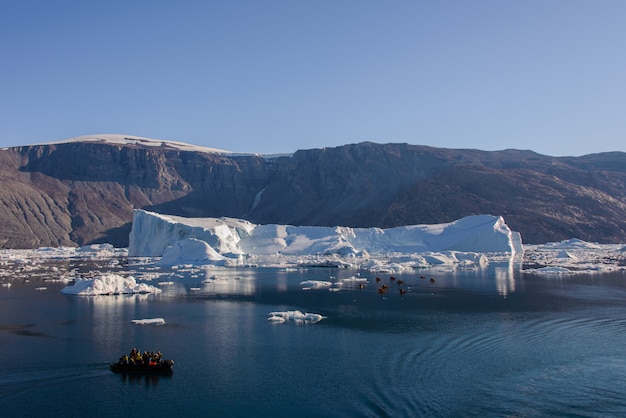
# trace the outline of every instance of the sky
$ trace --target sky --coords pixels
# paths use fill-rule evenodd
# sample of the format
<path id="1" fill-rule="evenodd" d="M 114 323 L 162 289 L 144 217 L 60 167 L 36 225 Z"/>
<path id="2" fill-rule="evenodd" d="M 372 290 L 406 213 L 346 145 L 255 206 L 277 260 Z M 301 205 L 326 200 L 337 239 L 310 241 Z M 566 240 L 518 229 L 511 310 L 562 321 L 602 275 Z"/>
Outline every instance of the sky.
<path id="1" fill-rule="evenodd" d="M 626 1 L 620 0 L 456 0 L 371 1 L 367 0 L 256 0 L 252 1 L 166 0 L 124 0 L 88 1 L 8 0 L 0 3 L 0 148 L 55 141 L 91 134 L 124 134 L 177 141 L 232 151 L 270 154 L 372 141 L 488 150 L 527 149 L 551 156 L 578 155 L 610 151 L 626 151 L 626 24 Z"/>

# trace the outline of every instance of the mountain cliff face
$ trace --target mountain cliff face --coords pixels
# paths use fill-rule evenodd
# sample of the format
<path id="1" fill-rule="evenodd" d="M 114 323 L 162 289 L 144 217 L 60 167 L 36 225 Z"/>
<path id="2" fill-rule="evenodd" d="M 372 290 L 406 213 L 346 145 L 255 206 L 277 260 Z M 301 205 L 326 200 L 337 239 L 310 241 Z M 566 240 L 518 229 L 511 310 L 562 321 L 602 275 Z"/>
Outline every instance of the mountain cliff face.
<path id="1" fill-rule="evenodd" d="M 441 149 L 414 145 L 364 143 L 339 147 L 298 151 L 294 155 L 274 158 L 183 150 L 166 146 L 145 146 L 140 143 L 68 142 L 56 144 L 17 147 L 0 150 L 0 246 L 4 248 L 27 248 L 107 242 L 126 247 L 134 209 L 139 208 L 155 212 L 188 217 L 233 217 L 246 219 L 258 224 L 270 223 L 300 225 L 368 227 L 375 226 L 386 228 L 403 225 L 447 222 L 476 214 L 502 215 L 512 229 L 520 232 L 525 243 L 539 243 L 574 238 L 605 243 L 626 242 L 626 153 L 595 154 L 581 157 L 554 158 L 527 151 L 512 150 L 493 152 Z"/>

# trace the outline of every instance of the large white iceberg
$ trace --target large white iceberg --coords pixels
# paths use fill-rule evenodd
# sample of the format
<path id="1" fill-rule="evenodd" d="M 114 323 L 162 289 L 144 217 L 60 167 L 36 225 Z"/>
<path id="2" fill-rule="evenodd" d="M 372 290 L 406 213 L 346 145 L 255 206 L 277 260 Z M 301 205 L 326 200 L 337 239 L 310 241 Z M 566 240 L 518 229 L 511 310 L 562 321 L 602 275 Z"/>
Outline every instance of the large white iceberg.
<path id="1" fill-rule="evenodd" d="M 114 274 L 108 274 L 92 279 L 76 278 L 74 284 L 61 289 L 61 293 L 72 295 L 90 296 L 101 295 L 115 295 L 124 294 L 147 293 L 159 293 L 163 291 L 156 287 L 143 283 L 137 283 L 134 277 L 124 277 Z"/>
<path id="2" fill-rule="evenodd" d="M 487 215 L 469 216 L 450 223 L 431 225 L 412 225 L 386 229 L 368 228 L 298 226 L 270 224 L 257 225 L 244 220 L 231 218 L 187 218 L 159 214 L 142 210 L 135 210 L 129 242 L 129 257 L 164 257 L 164 264 L 171 264 L 178 260 L 214 262 L 222 261 L 222 257 L 231 257 L 247 255 L 269 256 L 273 255 L 292 256 L 323 255 L 356 256 L 397 253 L 408 254 L 450 251 L 484 253 L 507 253 L 513 255 L 524 253 L 520 233 L 511 231 L 502 217 Z"/>

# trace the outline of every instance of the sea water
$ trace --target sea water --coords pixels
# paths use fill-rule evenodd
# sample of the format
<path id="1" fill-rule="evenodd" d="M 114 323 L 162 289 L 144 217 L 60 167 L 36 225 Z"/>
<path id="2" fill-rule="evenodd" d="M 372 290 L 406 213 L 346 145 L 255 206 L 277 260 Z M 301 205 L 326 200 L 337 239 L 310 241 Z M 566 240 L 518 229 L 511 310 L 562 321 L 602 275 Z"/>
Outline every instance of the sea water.
<path id="1" fill-rule="evenodd" d="M 278 269 L 155 270 L 151 273 L 143 267 L 117 266 L 116 272 L 150 279 L 164 291 L 155 295 L 114 295 L 87 297 L 60 294 L 66 283 L 55 282 L 59 271 L 51 268 L 40 274 L 15 274 L 12 285 L 0 288 L 0 415 L 5 416 L 227 416 L 232 417 L 411 416 L 623 416 L 626 412 L 626 274 L 617 272 L 608 274 L 543 276 L 523 274 L 516 269 L 492 264 L 481 270 L 417 270 L 394 275 L 327 268 L 289 271 Z M 159 351 L 176 362 L 170 375 L 133 375 L 112 373 L 108 365 L 133 349 Z M 317 323 L 268 321 L 271 312 L 295 311 L 321 314 L 324 318 Z M 366 285 L 335 285 L 348 277 L 367 279 Z M 164 318 L 165 324 L 134 324 L 133 319 Z M 333 286 L 308 287 L 300 284 L 310 280 L 330 282 Z M 99 266 L 103 274 L 111 269 Z"/>

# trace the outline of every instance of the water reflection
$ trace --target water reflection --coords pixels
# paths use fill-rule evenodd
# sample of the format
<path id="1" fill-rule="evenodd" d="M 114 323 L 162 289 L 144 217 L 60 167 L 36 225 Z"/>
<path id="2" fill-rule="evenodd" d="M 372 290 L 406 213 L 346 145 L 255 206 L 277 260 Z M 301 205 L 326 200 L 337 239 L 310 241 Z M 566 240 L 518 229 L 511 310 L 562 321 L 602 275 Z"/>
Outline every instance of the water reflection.
<path id="1" fill-rule="evenodd" d="M 161 379 L 166 379 L 168 380 L 172 378 L 173 372 L 172 370 L 168 370 L 157 373 L 142 373 L 122 372 L 116 373 L 120 378 L 121 382 L 127 385 L 135 386 L 156 387 Z"/>
<path id="2" fill-rule="evenodd" d="M 249 296 L 255 294 L 255 281 L 253 277 L 249 277 L 243 278 L 239 277 L 229 278 L 214 277 L 204 280 L 202 283 L 202 287 L 198 289 L 203 293 L 208 294 L 233 295 L 240 295 Z"/>
<path id="3" fill-rule="evenodd" d="M 130 324 L 131 319 L 141 319 L 150 306 L 150 301 L 155 299 L 155 295 L 139 294 L 132 295 L 112 295 L 88 296 L 67 296 L 76 300 L 77 304 L 81 306 L 81 312 L 89 312 L 92 319 L 90 330 L 91 335 L 94 341 L 99 341 L 103 348 L 110 352 L 116 352 L 119 347 L 112 341 L 123 341 L 126 329 L 123 325 Z"/>
<path id="4" fill-rule="evenodd" d="M 506 265 L 496 266 L 494 270 L 494 275 L 498 294 L 505 297 L 509 294 L 515 292 L 515 271 L 520 269 L 522 260 L 518 257 L 511 257 Z"/>
<path id="5" fill-rule="evenodd" d="M 513 268 L 510 263 L 507 267 L 496 267 L 494 272 L 496 285 L 498 294 L 505 297 L 510 293 L 515 292 L 515 280 Z"/>
<path id="6" fill-rule="evenodd" d="M 370 280 L 362 289 L 354 285 L 303 291 L 300 282 L 310 280 L 358 284 L 356 271 L 337 269 L 294 271 L 267 269 L 172 273 L 154 274 L 152 285 L 163 280 L 162 294 L 80 297 L 59 294 L 61 284 L 51 284 L 48 292 L 34 292 L 39 283 L 15 283 L 11 290 L 0 288 L 0 307 L 6 314 L 0 327 L 0 356 L 6 364 L 0 387 L 0 408 L 5 416 L 45 416 L 51 404 L 58 405 L 57 415 L 299 416 L 303 415 L 332 416 L 510 416 L 599 415 L 624 416 L 626 406 L 622 395 L 626 389 L 625 273 L 553 279 L 526 276 L 523 280 L 514 264 L 493 262 L 483 268 L 457 271 L 426 269 L 397 275 L 381 274 L 381 283 L 376 283 L 376 273 L 362 271 L 358 277 Z M 107 365 L 132 347 L 162 350 L 177 361 L 173 375 L 112 374 Z M 266 321 L 269 311 L 297 310 L 324 314 L 325 320 L 311 326 L 275 325 Z M 165 317 L 166 326 L 133 325 L 131 319 Z M 45 332 L 54 338 L 26 338 L 34 332 Z M 107 402 L 94 402 L 93 393 L 102 393 Z M 385 283 L 390 291 L 381 295 L 376 290 Z M 73 402 L 57 402 L 70 392 Z M 407 292 L 399 295 L 400 279 Z M 195 298 L 193 292 L 211 296 Z"/>
<path id="7" fill-rule="evenodd" d="M 237 275 L 237 271 L 221 271 L 217 274 L 213 271 L 202 269 L 199 271 L 190 271 L 186 276 L 185 280 L 187 287 L 182 291 L 195 295 L 252 295 L 255 291 L 255 276 L 249 273 L 244 276 Z"/>
<path id="8" fill-rule="evenodd" d="M 79 297 L 82 299 L 87 299 L 91 298 L 92 302 L 96 308 L 106 310 L 115 309 L 123 304 L 128 304 L 147 303 L 150 298 L 154 298 L 154 295 L 148 294 L 133 294 L 129 295 L 101 295 L 90 297 Z"/>

